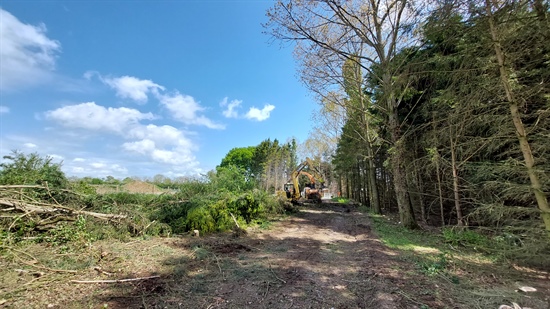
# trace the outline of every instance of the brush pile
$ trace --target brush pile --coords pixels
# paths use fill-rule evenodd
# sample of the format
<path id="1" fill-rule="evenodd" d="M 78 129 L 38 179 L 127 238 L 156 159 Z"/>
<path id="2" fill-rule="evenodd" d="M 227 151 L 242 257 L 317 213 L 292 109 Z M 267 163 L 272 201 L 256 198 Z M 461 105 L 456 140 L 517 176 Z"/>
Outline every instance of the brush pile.
<path id="1" fill-rule="evenodd" d="M 24 226 L 27 231 L 45 231 L 54 228 L 57 223 L 77 220 L 78 216 L 89 216 L 97 219 L 106 220 L 117 220 L 126 218 L 126 215 L 112 214 L 107 214 L 82 210 L 81 196 L 76 193 L 66 190 L 50 189 L 46 182 L 45 185 L 8 185 L 0 186 L 0 224 L 2 228 L 12 232 Z M 74 203 L 79 200 L 81 203 Z"/>

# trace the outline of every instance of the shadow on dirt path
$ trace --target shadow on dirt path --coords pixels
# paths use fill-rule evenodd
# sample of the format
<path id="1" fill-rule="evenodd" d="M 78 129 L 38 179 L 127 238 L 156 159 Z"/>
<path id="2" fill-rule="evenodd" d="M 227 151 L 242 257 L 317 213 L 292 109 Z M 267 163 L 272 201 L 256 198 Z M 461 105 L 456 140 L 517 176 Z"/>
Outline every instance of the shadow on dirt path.
<path id="1" fill-rule="evenodd" d="M 53 254 L 48 244 L 34 244 L 21 251 L 18 259 L 12 261 L 0 259 L 0 265 L 4 271 L 0 279 L 0 308 L 101 308 L 106 309 L 147 308 L 237 308 L 345 308 L 496 309 L 499 305 L 516 303 L 535 309 L 550 309 L 548 272 L 526 269 L 516 270 L 506 263 L 494 263 L 474 255 L 463 255 L 446 252 L 447 246 L 429 245 L 433 238 L 425 237 L 388 222 L 374 221 L 379 232 L 391 230 L 394 238 L 385 237 L 385 241 L 398 249 L 390 249 L 372 232 L 369 217 L 352 206 L 343 204 L 302 205 L 297 213 L 276 218 L 267 229 L 249 228 L 246 233 L 230 233 L 196 237 L 137 237 L 124 241 L 108 239 L 87 243 L 81 251 Z M 36 267 L 28 257 L 42 257 L 40 262 L 52 268 Z M 534 286 L 537 291 L 529 293 L 517 292 L 522 285 Z M 30 268 L 22 269 L 18 260 L 25 260 Z"/>
<path id="2" fill-rule="evenodd" d="M 190 239 L 166 239 L 168 246 L 186 253 L 168 257 L 162 263 L 173 271 L 161 274 L 161 279 L 137 284 L 102 294 L 102 300 L 111 308 L 382 308 L 444 308 L 432 295 L 435 288 L 432 283 L 424 281 L 413 272 L 410 265 L 397 258 L 397 253 L 384 246 L 372 233 L 367 215 L 352 211 L 345 207 L 330 204 L 301 207 L 300 212 L 273 224 L 269 230 L 253 230 L 243 237 L 213 236 Z"/>

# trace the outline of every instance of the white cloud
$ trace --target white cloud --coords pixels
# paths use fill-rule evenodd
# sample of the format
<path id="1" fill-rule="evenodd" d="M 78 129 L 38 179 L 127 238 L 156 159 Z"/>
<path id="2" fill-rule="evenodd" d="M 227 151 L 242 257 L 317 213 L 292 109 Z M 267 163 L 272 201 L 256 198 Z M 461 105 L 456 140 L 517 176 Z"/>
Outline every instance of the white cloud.
<path id="1" fill-rule="evenodd" d="M 230 102 L 228 102 L 228 98 L 226 96 L 220 103 L 221 108 L 222 107 L 228 107 L 221 113 L 227 118 L 238 118 L 238 113 L 235 109 L 240 107 L 241 103 L 242 105 L 242 100 L 233 100 Z"/>
<path id="2" fill-rule="evenodd" d="M 95 75 L 103 82 L 115 90 L 117 95 L 122 98 L 129 98 L 139 103 L 143 103 L 147 102 L 149 94 L 153 94 L 159 101 L 161 105 L 165 107 L 170 113 L 174 119 L 188 125 L 196 125 L 205 126 L 212 129 L 225 129 L 224 125 L 215 122 L 200 113 L 206 110 L 191 96 L 182 94 L 177 91 L 170 94 L 166 94 L 160 93 L 165 91 L 165 87 L 155 83 L 150 80 L 143 80 L 132 76 L 112 77 L 104 77 L 99 73 L 95 71 L 89 71 L 84 74 L 84 78 L 90 79 Z"/>
<path id="3" fill-rule="evenodd" d="M 9 107 L 1 105 L 0 106 L 0 114 L 7 113 L 9 113 L 10 110 Z"/>
<path id="4" fill-rule="evenodd" d="M 186 165 L 190 167 L 196 165 L 195 157 L 183 149 L 179 148 L 175 148 L 177 149 L 171 150 L 155 149 L 151 155 L 153 159 L 158 162 L 171 164 L 174 165 Z"/>
<path id="5" fill-rule="evenodd" d="M 259 109 L 254 107 L 250 108 L 246 115 L 244 116 L 248 119 L 250 119 L 259 121 L 263 121 L 269 118 L 270 116 L 271 111 L 275 110 L 275 106 L 270 104 L 266 104 L 263 109 Z"/>
<path id="6" fill-rule="evenodd" d="M 141 139 L 139 140 L 147 139 L 153 141 L 158 144 L 162 145 L 169 144 L 173 144 L 177 142 L 183 142 L 187 146 L 191 147 L 190 142 L 184 137 L 183 132 L 171 126 L 166 125 L 160 126 L 150 124 L 146 126 L 145 125 L 139 126 L 133 128 L 126 133 L 129 138 Z"/>
<path id="7" fill-rule="evenodd" d="M 128 169 L 116 163 L 98 162 L 94 162 L 87 164 L 71 165 L 68 169 L 69 173 L 74 175 L 81 176 L 90 176 L 102 178 L 107 176 L 122 177 L 128 174 Z M 85 161 L 89 161 L 90 160 L 82 159 Z"/>
<path id="8" fill-rule="evenodd" d="M 124 99 L 128 98 L 133 100 L 139 103 L 146 103 L 148 99 L 148 94 L 151 93 L 157 94 L 159 90 L 164 90 L 164 87 L 155 83 L 150 80 L 143 80 L 130 76 L 125 76 L 113 78 L 103 78 L 100 76 L 101 80 L 115 90 L 117 95 L 118 96 Z M 84 77 L 88 79 L 95 73 L 92 72 L 86 72 Z"/>
<path id="9" fill-rule="evenodd" d="M 171 95 L 164 95 L 158 94 L 158 98 L 161 104 L 165 106 L 175 119 L 189 125 L 202 125 L 212 129 L 224 129 L 225 125 L 218 124 L 202 115 L 197 114 L 205 109 L 191 96 L 181 94 L 177 91 Z"/>
<path id="10" fill-rule="evenodd" d="M 75 166 L 70 169 L 70 172 L 73 174 L 88 176 L 90 175 L 88 174 L 86 174 L 86 169 L 80 166 Z"/>
<path id="11" fill-rule="evenodd" d="M 102 79 L 102 78 L 100 74 L 96 71 L 90 70 L 84 73 L 83 76 L 86 80 L 91 80 L 94 75 L 98 76 L 101 81 Z"/>
<path id="12" fill-rule="evenodd" d="M 124 143 L 122 147 L 126 150 L 148 156 L 156 162 L 165 163 L 173 165 L 194 165 L 196 164 L 193 152 L 197 148 L 181 131 L 173 127 L 165 125 L 163 126 L 150 125 L 144 126 L 139 126 L 134 128 L 128 132 L 127 137 L 130 138 L 140 139 L 137 141 Z"/>
<path id="13" fill-rule="evenodd" d="M 54 154 L 49 154 L 48 156 L 53 159 L 59 161 L 63 161 L 64 159 L 64 157 L 60 155 Z"/>
<path id="14" fill-rule="evenodd" d="M 36 148 L 37 146 L 36 144 L 30 143 L 24 143 L 23 145 L 27 148 Z"/>
<path id="15" fill-rule="evenodd" d="M 121 146 L 123 150 L 148 157 L 156 162 L 193 168 L 198 164 L 193 154 L 197 148 L 184 132 L 174 127 L 167 125 L 158 126 L 153 124 L 146 125 L 139 122 L 143 120 L 154 119 L 151 113 L 144 114 L 135 109 L 123 108 L 107 108 L 91 102 L 68 106 L 46 112 L 46 118 L 57 121 L 62 125 L 66 127 L 84 129 L 92 131 L 101 131 L 113 133 L 127 140 Z M 92 168 L 105 170 L 105 171 L 113 169 L 100 161 L 88 164 L 82 171 L 74 169 L 73 173 L 82 173 Z M 84 162 L 83 158 L 75 158 L 73 162 Z"/>
<path id="16" fill-rule="evenodd" d="M 141 120 L 150 120 L 154 119 L 154 115 L 150 113 L 142 113 L 138 110 L 123 107 L 119 108 L 105 107 L 97 105 L 93 102 L 79 104 L 62 107 L 45 113 L 46 118 L 56 121 L 67 127 L 116 132 L 119 133 L 131 126 L 136 124 Z"/>
<path id="17" fill-rule="evenodd" d="M 123 144 L 122 147 L 126 150 L 135 152 L 144 155 L 150 153 L 155 150 L 156 146 L 154 141 L 147 139 L 143 139 L 143 140 L 132 142 L 128 142 Z"/>
<path id="18" fill-rule="evenodd" d="M 49 78 L 51 73 L 55 66 L 55 61 L 56 55 L 61 47 L 59 42 L 49 39 L 46 35 L 46 28 L 44 24 L 36 26 L 23 23 L 10 13 L 0 8 L 0 40 L 1 44 L 0 53 L 0 57 L 2 60 L 2 68 L 0 71 L 0 90 L 4 91 L 38 84 L 43 82 Z"/>
<path id="19" fill-rule="evenodd" d="M 228 98 L 226 97 L 220 102 L 220 106 L 226 108 L 221 113 L 227 118 L 244 118 L 252 120 L 260 121 L 264 121 L 270 117 L 270 113 L 274 110 L 275 106 L 270 104 L 266 104 L 261 110 L 255 107 L 251 107 L 247 113 L 243 115 L 239 115 L 238 111 L 236 109 L 240 108 L 243 100 L 233 100 L 229 102 Z"/>
<path id="20" fill-rule="evenodd" d="M 106 164 L 105 163 L 93 162 L 95 163 L 91 163 L 90 166 L 92 166 L 94 168 L 98 169 L 105 168 L 106 166 Z"/>

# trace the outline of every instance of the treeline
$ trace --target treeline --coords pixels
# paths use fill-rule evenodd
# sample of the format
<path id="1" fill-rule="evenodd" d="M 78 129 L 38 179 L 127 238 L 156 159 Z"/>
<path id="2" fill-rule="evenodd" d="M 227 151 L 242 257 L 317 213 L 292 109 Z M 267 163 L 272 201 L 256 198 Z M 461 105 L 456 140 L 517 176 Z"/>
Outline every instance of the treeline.
<path id="1" fill-rule="evenodd" d="M 325 119 L 343 123 L 335 132 L 340 136 L 332 163 L 338 175 L 341 189 L 344 194 L 371 206 L 374 212 L 398 212 L 400 222 L 410 228 L 416 228 L 420 222 L 441 226 L 452 225 L 476 227 L 489 233 L 508 234 L 521 239 L 539 240 L 550 232 L 550 208 L 548 204 L 550 185 L 550 28 L 548 1 L 449 1 L 439 2 L 388 0 L 384 1 L 282 1 L 267 12 L 271 20 L 266 26 L 277 39 L 295 42 L 302 80 L 319 99 Z"/>
<path id="2" fill-rule="evenodd" d="M 266 139 L 256 146 L 242 147 L 232 148 L 222 160 L 221 163 L 217 168 L 218 171 L 231 167 L 237 168 L 242 171 L 246 178 L 259 188 L 272 193 L 277 190 L 281 190 L 284 184 L 298 164 L 297 160 L 297 143 L 294 138 L 285 143 L 281 143 L 276 139 Z"/>

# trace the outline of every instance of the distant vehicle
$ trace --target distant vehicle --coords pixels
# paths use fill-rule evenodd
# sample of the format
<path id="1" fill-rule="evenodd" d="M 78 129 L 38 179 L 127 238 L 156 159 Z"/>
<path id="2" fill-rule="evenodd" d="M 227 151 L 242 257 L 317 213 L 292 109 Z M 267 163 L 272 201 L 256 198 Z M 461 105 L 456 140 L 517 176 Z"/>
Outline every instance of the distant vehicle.
<path id="1" fill-rule="evenodd" d="M 306 158 L 306 160 L 299 165 L 296 170 L 292 172 L 290 179 L 284 185 L 283 190 L 287 199 L 294 204 L 298 204 L 302 200 L 319 203 L 321 202 L 324 185 L 321 174 L 316 168 L 310 158 Z M 308 177 L 310 182 L 304 187 L 303 191 L 300 190 L 299 179 L 300 174 Z M 321 188 L 316 188 L 317 181 L 315 180 L 316 176 L 319 181 Z M 306 166 L 309 166 L 309 172 L 303 171 Z M 310 173 L 316 174 L 314 176 Z"/>

